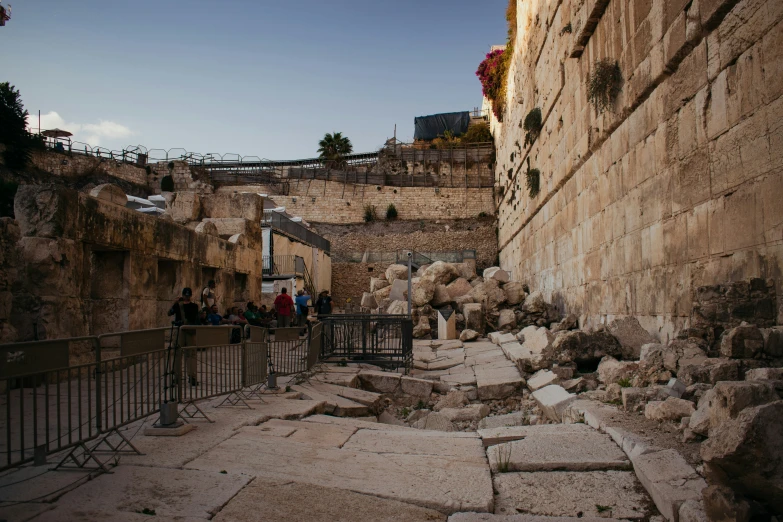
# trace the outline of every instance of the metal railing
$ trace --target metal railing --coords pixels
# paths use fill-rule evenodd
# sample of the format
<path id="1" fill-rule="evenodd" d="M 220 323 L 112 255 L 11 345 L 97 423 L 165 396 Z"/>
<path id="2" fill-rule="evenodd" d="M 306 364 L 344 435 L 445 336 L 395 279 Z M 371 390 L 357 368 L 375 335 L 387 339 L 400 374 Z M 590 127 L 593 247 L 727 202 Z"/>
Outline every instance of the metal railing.
<path id="1" fill-rule="evenodd" d="M 407 250 L 399 250 L 390 252 L 358 252 L 338 253 L 332 254 L 333 262 L 352 263 L 386 263 L 390 264 L 395 263 L 407 264 Z M 416 252 L 419 265 L 440 261 L 451 263 L 461 263 L 467 260 L 476 258 L 476 250 L 463 250 L 461 251 L 435 252 Z"/>
<path id="2" fill-rule="evenodd" d="M 69 450 L 55 468 L 107 469 L 100 452 L 137 451 L 119 428 L 157 413 L 164 402 L 177 402 L 180 417 L 207 417 L 194 401 L 226 395 L 222 405 L 247 405 L 245 399 L 255 396 L 267 377 L 267 361 L 283 376 L 308 371 L 317 361 L 322 347 L 322 326 L 318 323 L 305 329 L 307 335 L 284 339 L 285 329 L 270 337 L 268 329 L 254 327 L 181 326 L 57 340 L 0 345 L 0 416 L 5 426 L 0 432 L 0 471 L 32 461 L 44 461 L 47 455 Z M 238 342 L 232 342 L 232 333 L 238 329 L 243 330 Z"/>
<path id="3" fill-rule="evenodd" d="M 407 374 L 412 365 L 413 325 L 411 317 L 407 315 L 336 314 L 319 317 L 323 328 L 323 340 L 321 356 L 327 360 L 349 363 L 365 363 L 374 364 L 387 369 L 395 369 L 404 368 Z"/>
<path id="4" fill-rule="evenodd" d="M 298 270 L 298 265 L 303 264 L 296 262 L 297 255 L 276 255 L 274 256 L 262 256 L 262 274 L 267 276 L 276 275 L 302 275 Z"/>
<path id="5" fill-rule="evenodd" d="M 56 152 L 88 156 L 141 166 L 153 164 L 167 164 L 173 161 L 185 161 L 189 166 L 204 169 L 216 182 L 267 185 L 277 193 L 288 195 L 291 181 L 318 179 L 357 184 L 434 187 L 491 187 L 494 183 L 494 147 L 493 143 L 443 144 L 439 147 L 428 142 L 406 143 L 398 142 L 382 148 L 378 151 L 345 155 L 339 162 L 326 162 L 319 157 L 293 160 L 271 160 L 252 155 L 243 156 L 235 153 L 194 153 L 183 148 L 149 149 L 141 145 L 131 145 L 119 150 L 106 148 L 64 138 L 45 138 L 45 145 Z"/>
<path id="6" fill-rule="evenodd" d="M 301 224 L 293 221 L 281 213 L 277 212 L 269 212 L 265 211 L 261 224 L 267 226 L 317 248 L 329 254 L 331 249 L 330 242 Z"/>

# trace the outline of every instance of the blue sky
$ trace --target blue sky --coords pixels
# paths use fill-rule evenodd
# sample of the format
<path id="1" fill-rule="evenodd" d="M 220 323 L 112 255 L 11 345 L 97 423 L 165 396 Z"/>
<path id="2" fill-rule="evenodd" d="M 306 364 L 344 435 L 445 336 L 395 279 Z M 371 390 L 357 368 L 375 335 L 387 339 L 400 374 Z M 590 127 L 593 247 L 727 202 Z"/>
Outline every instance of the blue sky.
<path id="1" fill-rule="evenodd" d="M 277 159 L 312 157 L 324 132 L 341 131 L 351 139 L 357 152 L 375 150 L 392 134 L 396 122 L 398 138 L 412 140 L 414 116 L 471 109 L 481 105 L 481 87 L 473 72 L 491 45 L 505 42 L 505 0 L 404 0 L 386 1 L 366 0 L 148 1 L 88 0 L 60 1 L 15 0 L 11 20 L 0 31 L 0 81 L 9 81 L 20 89 L 25 106 L 37 121 L 38 109 L 46 116 L 43 127 L 62 125 L 79 139 L 114 149 L 137 143 L 150 148 L 182 148 L 196 152 L 235 153 Z"/>

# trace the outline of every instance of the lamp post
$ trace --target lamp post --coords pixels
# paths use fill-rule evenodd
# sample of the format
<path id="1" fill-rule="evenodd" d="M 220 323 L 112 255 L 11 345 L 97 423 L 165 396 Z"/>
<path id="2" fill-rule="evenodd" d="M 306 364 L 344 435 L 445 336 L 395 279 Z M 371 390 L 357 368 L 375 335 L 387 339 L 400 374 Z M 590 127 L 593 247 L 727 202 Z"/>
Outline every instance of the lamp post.
<path id="1" fill-rule="evenodd" d="M 407 254 L 408 260 L 408 312 L 409 316 L 412 316 L 412 252 L 409 251 Z"/>

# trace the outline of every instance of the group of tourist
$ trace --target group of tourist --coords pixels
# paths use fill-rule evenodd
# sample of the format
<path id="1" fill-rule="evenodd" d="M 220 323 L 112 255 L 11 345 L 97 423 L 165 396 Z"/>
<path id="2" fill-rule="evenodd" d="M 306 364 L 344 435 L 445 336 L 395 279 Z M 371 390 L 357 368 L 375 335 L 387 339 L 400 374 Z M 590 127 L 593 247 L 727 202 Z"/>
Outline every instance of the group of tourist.
<path id="1" fill-rule="evenodd" d="M 295 299 L 291 298 L 285 287 L 281 289 L 281 293 L 275 299 L 273 309 L 268 311 L 265 304 L 258 308 L 252 300 L 248 302 L 245 310 L 236 306 L 230 307 L 225 315 L 220 315 L 215 292 L 216 284 L 214 280 L 209 280 L 207 286 L 201 291 L 201 306 L 192 301 L 193 293 L 191 287 L 184 287 L 181 296 L 168 311 L 168 316 L 173 316 L 175 324 L 186 325 L 247 325 L 271 328 L 297 326 L 305 326 L 308 322 L 311 296 L 304 290 L 299 290 Z M 317 315 L 327 315 L 332 313 L 332 300 L 327 290 L 323 290 L 312 307 Z"/>

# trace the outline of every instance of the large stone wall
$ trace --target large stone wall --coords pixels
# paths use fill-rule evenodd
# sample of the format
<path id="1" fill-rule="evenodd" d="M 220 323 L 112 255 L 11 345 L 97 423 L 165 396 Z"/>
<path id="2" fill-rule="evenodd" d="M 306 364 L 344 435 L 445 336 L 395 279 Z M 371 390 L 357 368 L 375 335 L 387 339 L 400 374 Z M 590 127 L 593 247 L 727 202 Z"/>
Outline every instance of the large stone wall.
<path id="1" fill-rule="evenodd" d="M 499 241 L 501 266 L 566 310 L 582 315 L 588 324 L 624 315 L 636 315 L 648 330 L 664 339 L 688 323 L 695 288 L 756 277 L 773 278 L 781 294 L 783 159 L 783 3 L 778 0 L 673 0 L 657 2 L 646 0 L 577 1 L 519 0 L 517 38 L 508 87 L 508 109 L 503 123 L 493 122 L 498 153 Z M 618 62 L 625 80 L 613 111 L 597 114 L 587 101 L 586 79 L 596 60 L 605 58 Z M 544 129 L 532 146 L 526 147 L 520 123 L 534 107 L 542 108 Z M 524 184 L 527 160 L 541 172 L 541 193 L 530 199 Z"/>
<path id="2" fill-rule="evenodd" d="M 216 236 L 196 232 L 171 221 L 142 214 L 119 205 L 62 187 L 51 185 L 22 185 L 14 201 L 18 233 L 8 221 L 0 237 L 2 245 L 14 249 L 18 258 L 16 278 L 12 283 L 12 307 L 1 307 L 0 326 L 7 320 L 16 328 L 16 340 L 32 340 L 35 323 L 41 338 L 60 338 L 169 325 L 171 321 L 166 312 L 185 286 L 193 287 L 195 301 L 208 279 L 214 279 L 221 312 L 233 304 L 241 305 L 261 295 L 262 251 L 227 241 Z M 247 222 L 247 226 L 259 227 L 257 223 Z M 8 294 L 0 292 L 4 303 Z"/>
<path id="3" fill-rule="evenodd" d="M 32 166 L 62 178 L 76 178 L 94 175 L 107 175 L 140 186 L 147 186 L 149 181 L 147 173 L 144 167 L 113 160 L 108 158 L 101 158 L 77 154 L 58 153 L 50 150 L 33 152 L 31 159 Z"/>
<path id="4" fill-rule="evenodd" d="M 267 186 L 226 186 L 218 188 L 218 192 L 251 192 L 268 193 L 278 205 L 286 207 L 290 214 L 300 216 L 309 222 L 343 224 L 364 222 L 364 205 L 374 205 L 379 218 L 383 219 L 388 205 L 394 203 L 400 220 L 425 220 L 474 218 L 481 214 L 494 215 L 493 188 L 440 188 L 379 186 L 356 184 L 347 184 L 322 180 L 291 181 L 288 196 L 275 195 Z"/>
<path id="5" fill-rule="evenodd" d="M 332 296 L 336 306 L 341 307 L 345 307 L 347 303 L 347 299 L 351 299 L 352 304 L 359 306 L 364 292 L 369 292 L 370 288 L 370 279 L 374 277 L 379 278 L 385 278 L 385 272 L 388 267 L 389 263 L 345 263 L 335 262 L 332 266 Z"/>

